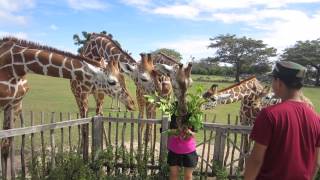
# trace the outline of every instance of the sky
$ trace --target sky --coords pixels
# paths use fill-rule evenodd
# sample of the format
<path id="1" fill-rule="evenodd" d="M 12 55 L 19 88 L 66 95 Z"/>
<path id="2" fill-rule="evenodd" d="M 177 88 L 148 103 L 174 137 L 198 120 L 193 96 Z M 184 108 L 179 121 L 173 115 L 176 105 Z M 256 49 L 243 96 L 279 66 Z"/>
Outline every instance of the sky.
<path id="1" fill-rule="evenodd" d="M 92 32 L 98 32 L 105 30 L 113 36 L 121 45 L 123 49 L 129 51 L 135 59 L 139 61 L 139 53 L 153 51 L 159 48 L 169 48 L 174 49 L 182 54 L 184 63 L 190 61 L 193 56 L 196 60 L 214 55 L 214 49 L 207 48 L 210 43 L 209 38 L 229 33 L 240 37 L 244 36 L 261 40 L 269 46 L 277 48 L 279 55 L 284 48 L 292 46 L 297 40 L 311 40 L 320 38 L 320 0 L 160 0 L 58 0 L 0 0 L 0 37 L 7 36 L 14 36 L 75 53 L 78 47 L 74 43 L 72 38 L 74 34 L 79 34 L 83 31 Z"/>

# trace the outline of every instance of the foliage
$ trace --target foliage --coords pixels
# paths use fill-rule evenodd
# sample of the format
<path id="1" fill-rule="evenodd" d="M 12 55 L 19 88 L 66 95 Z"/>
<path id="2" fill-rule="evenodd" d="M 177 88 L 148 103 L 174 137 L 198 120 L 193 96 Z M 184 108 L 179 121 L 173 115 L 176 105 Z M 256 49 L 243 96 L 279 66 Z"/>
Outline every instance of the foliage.
<path id="1" fill-rule="evenodd" d="M 227 180 L 228 178 L 228 173 L 226 168 L 222 166 L 222 163 L 218 161 L 213 160 L 212 167 L 213 165 L 213 172 L 215 175 L 217 180 Z"/>
<path id="2" fill-rule="evenodd" d="M 186 96 L 190 98 L 187 100 L 188 113 L 190 113 L 190 118 L 189 116 L 188 124 L 189 126 L 193 126 L 195 130 L 196 131 L 200 130 L 203 126 L 203 112 L 201 108 L 202 106 L 206 101 L 202 96 L 203 88 L 200 86 L 198 86 L 195 94 L 189 93 Z"/>
<path id="3" fill-rule="evenodd" d="M 292 61 L 308 67 L 309 71 L 312 72 L 312 68 L 316 68 L 316 80 L 315 84 L 316 86 L 320 86 L 320 39 L 316 39 L 318 40 L 297 41 L 295 45 L 293 47 L 287 48 L 285 49 L 283 54 L 281 56 L 281 60 Z"/>
<path id="4" fill-rule="evenodd" d="M 89 42 L 92 33 L 89 33 L 85 31 L 82 31 L 82 36 L 85 38 L 83 39 L 82 40 L 78 34 L 74 34 L 73 36 L 74 44 L 78 46 L 80 46 L 77 51 L 79 52 L 77 53 L 81 53 L 82 51 L 83 45 L 87 43 L 88 40 Z M 106 35 L 110 37 L 111 38 L 113 38 L 113 35 L 112 34 L 108 34 L 107 31 L 104 30 L 99 33 L 105 35 Z M 114 40 L 115 43 L 120 47 L 121 47 L 120 43 L 118 41 Z"/>
<path id="5" fill-rule="evenodd" d="M 133 158 L 125 147 L 116 147 L 109 145 L 106 149 L 97 153 L 93 161 L 86 163 L 82 160 L 82 155 L 72 149 L 71 152 L 58 153 L 55 159 L 56 163 L 55 168 L 51 169 L 51 158 L 46 155 L 46 163 L 45 167 L 41 162 L 40 154 L 34 160 L 32 165 L 29 161 L 28 169 L 32 179 L 37 180 L 82 180 L 106 180 L 119 179 L 123 180 L 130 179 L 144 179 L 148 180 L 155 179 L 163 179 L 167 177 L 169 172 L 167 163 L 160 164 L 160 170 L 156 173 L 152 174 L 148 173 L 147 165 L 152 154 L 149 149 L 143 155 L 138 152 L 134 151 Z M 130 166 L 130 161 L 136 165 L 135 168 L 129 170 Z M 121 164 L 122 168 L 116 167 L 116 162 Z"/>
<path id="6" fill-rule="evenodd" d="M 200 130 L 203 126 L 203 112 L 201 108 L 202 106 L 206 101 L 202 96 L 203 89 L 201 86 L 197 86 L 195 94 L 189 93 L 187 95 L 187 104 L 188 114 L 190 114 L 190 116 L 188 120 L 187 121 L 187 125 L 189 126 L 193 126 L 195 131 L 196 131 Z M 171 98 L 167 99 L 161 97 L 156 94 L 152 95 L 145 95 L 146 98 L 148 102 L 153 103 L 154 103 L 158 106 L 161 111 L 170 116 L 174 115 L 172 114 L 178 115 L 177 112 L 177 107 L 178 103 L 176 102 L 172 102 Z M 177 134 L 178 132 L 174 130 L 169 132 L 171 134 Z"/>
<path id="7" fill-rule="evenodd" d="M 93 170 L 89 167 L 89 165 L 84 162 L 80 154 L 72 152 L 68 153 L 66 153 L 58 154 L 56 160 L 56 168 L 55 168 L 51 171 L 46 179 L 51 180 L 57 180 L 55 179 L 64 180 L 80 180 L 95 179 L 95 174 Z"/>
<path id="8" fill-rule="evenodd" d="M 180 62 L 182 59 L 182 55 L 180 53 L 173 49 L 163 48 L 159 48 L 161 49 L 158 49 L 152 52 L 152 54 L 156 54 L 160 52 L 161 52 L 170 57 L 173 57 L 176 61 Z"/>
<path id="9" fill-rule="evenodd" d="M 228 34 L 224 35 L 220 35 L 209 40 L 214 41 L 207 47 L 216 49 L 216 55 L 213 59 L 213 62 L 223 62 L 233 64 L 235 71 L 235 77 L 237 82 L 241 81 L 239 78 L 244 66 L 245 65 L 249 66 L 262 63 L 268 63 L 268 58 L 276 55 L 276 49 L 272 47 L 268 48 L 266 44 L 265 44 L 260 40 L 256 40 L 249 38 L 245 37 L 237 38 L 236 35 L 231 35 Z"/>

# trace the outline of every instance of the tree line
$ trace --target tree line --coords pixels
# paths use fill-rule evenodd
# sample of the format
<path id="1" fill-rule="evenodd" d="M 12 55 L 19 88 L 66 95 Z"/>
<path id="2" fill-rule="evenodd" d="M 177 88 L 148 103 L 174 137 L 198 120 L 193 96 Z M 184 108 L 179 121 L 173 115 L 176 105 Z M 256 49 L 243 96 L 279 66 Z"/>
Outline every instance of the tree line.
<path id="1" fill-rule="evenodd" d="M 233 76 L 236 82 L 240 82 L 240 76 L 246 74 L 252 74 L 261 75 L 271 71 L 273 65 L 275 60 L 289 61 L 296 62 L 303 65 L 308 68 L 307 80 L 316 86 L 320 86 L 320 39 L 303 41 L 297 41 L 294 45 L 283 50 L 281 54 L 277 54 L 277 49 L 273 47 L 270 47 L 261 40 L 256 40 L 245 36 L 241 37 L 237 37 L 236 35 L 227 34 L 223 35 L 219 35 L 209 39 L 211 44 L 208 44 L 208 48 L 214 49 L 211 57 L 204 58 L 196 60 L 193 59 L 193 66 L 192 73 L 195 74 L 210 75 Z M 182 55 L 174 49 L 162 48 L 150 52 L 153 53 L 161 52 L 172 57 L 178 61 L 181 61 Z M 90 38 L 90 34 L 83 30 L 82 34 L 85 39 L 81 39 L 79 35 L 75 34 L 73 37 L 75 45 L 80 46 L 77 52 L 81 52 L 82 45 Z M 99 33 L 111 36 L 113 36 L 105 31 Z M 221 63 L 226 63 L 230 66 L 221 66 Z M 279 55 L 276 59 L 272 61 L 271 58 L 276 56 Z M 120 45 L 120 43 L 116 41 Z"/>

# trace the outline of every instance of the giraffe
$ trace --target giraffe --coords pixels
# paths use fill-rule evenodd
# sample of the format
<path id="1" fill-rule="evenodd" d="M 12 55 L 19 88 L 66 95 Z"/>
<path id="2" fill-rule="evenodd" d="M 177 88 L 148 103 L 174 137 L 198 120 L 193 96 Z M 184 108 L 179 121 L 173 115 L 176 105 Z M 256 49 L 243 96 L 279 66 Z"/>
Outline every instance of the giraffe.
<path id="1" fill-rule="evenodd" d="M 135 61 L 130 55 L 125 52 L 107 35 L 98 34 L 92 33 L 89 40 L 85 43 L 83 48 L 82 49 L 81 56 L 83 56 L 90 59 L 98 61 L 102 58 L 103 58 L 107 61 L 105 62 L 114 61 L 124 61 L 132 63 L 135 63 Z M 104 93 L 100 91 L 93 91 L 92 93 L 96 102 L 96 114 L 102 116 L 103 114 L 103 105 L 104 101 L 105 93 Z M 76 80 L 71 80 L 70 83 L 73 94 L 77 97 L 78 96 L 75 90 L 75 88 L 74 84 L 77 84 Z M 127 106 L 125 107 L 130 110 L 134 110 L 134 101 L 131 101 L 131 105 Z M 123 83 L 125 84 L 124 75 L 120 74 Z M 124 97 L 120 97 L 120 102 L 122 101 L 123 102 Z M 76 98 L 76 99 L 78 103 L 78 98 Z M 117 69 L 119 69 L 117 64 Z"/>
<path id="2" fill-rule="evenodd" d="M 188 111 L 187 108 L 186 97 L 186 93 L 188 88 L 191 87 L 193 80 L 192 82 L 191 73 L 192 65 L 190 62 L 185 68 L 182 64 L 171 66 L 169 66 L 165 64 L 156 64 L 156 69 L 161 73 L 169 77 L 170 77 L 174 95 L 178 102 L 177 107 L 178 114 L 176 119 L 179 129 L 184 129 L 183 122 L 184 121 Z"/>
<path id="3" fill-rule="evenodd" d="M 240 113 L 240 123 L 243 125 L 253 125 L 254 121 L 257 114 L 262 108 L 260 102 L 262 98 L 270 94 L 270 86 L 262 86 L 260 82 L 253 76 L 233 85 L 219 91 L 217 89 L 217 85 L 214 85 L 206 91 L 203 95 L 204 99 L 208 99 L 208 103 L 204 105 L 204 109 L 210 109 L 219 104 L 228 104 L 236 102 L 241 100 Z"/>
<path id="4" fill-rule="evenodd" d="M 119 60 L 121 69 L 127 74 L 129 75 L 134 82 L 136 86 L 136 97 L 138 105 L 139 113 L 139 118 L 144 118 L 145 111 L 147 118 L 154 118 L 155 114 L 155 107 L 151 104 L 146 101 L 144 96 L 151 93 L 158 92 L 158 94 L 168 94 L 170 87 L 166 83 L 168 82 L 161 79 L 159 79 L 159 74 L 154 71 L 153 61 L 150 55 L 145 56 L 145 54 L 141 53 L 141 63 L 137 63 L 128 53 L 123 51 L 119 45 L 108 35 L 92 33 L 91 37 L 84 46 L 81 54 L 86 57 L 93 59 L 98 60 L 103 57 L 107 61 L 113 58 Z M 96 96 L 97 105 L 97 109 L 102 109 L 98 107 L 102 104 L 103 99 L 103 95 L 99 94 L 99 96 Z M 101 113 L 101 111 L 98 112 Z"/>
<path id="5" fill-rule="evenodd" d="M 217 89 L 217 85 L 213 85 L 208 91 L 203 94 L 204 98 L 209 100 L 209 103 L 204 106 L 205 109 L 211 108 L 218 104 L 228 104 L 236 102 L 241 100 L 240 111 L 239 116 L 241 125 L 253 125 L 255 118 L 262 108 L 261 105 L 261 99 L 269 94 L 270 94 L 270 87 L 266 86 L 262 86 L 260 82 L 256 79 L 255 75 L 251 77 L 246 79 L 236 84 L 230 86 L 226 88 L 219 91 Z M 243 145 L 241 149 L 243 150 L 244 154 L 246 154 L 249 152 L 250 146 L 248 135 L 242 135 L 243 139 Z M 240 169 L 243 169 L 244 159 L 239 159 L 239 165 Z"/>
<path id="6" fill-rule="evenodd" d="M 28 73 L 32 73 L 74 80 L 78 80 L 77 86 L 84 92 L 88 92 L 95 89 L 103 91 L 108 94 L 118 95 L 127 97 L 128 95 L 127 91 L 122 86 L 121 80 L 114 63 L 105 64 L 103 58 L 99 61 L 95 61 L 53 48 L 47 46 L 43 46 L 36 43 L 11 37 L 6 37 L 0 40 L 0 108 L 4 110 L 4 114 L 3 129 L 9 129 L 14 127 L 14 122 L 21 111 L 22 105 L 22 100 L 28 91 L 29 87 L 27 83 L 26 74 Z M 7 173 L 7 162 L 8 156 L 11 150 L 12 138 L 2 140 L 1 145 L 1 154 L 2 172 Z M 130 104 L 132 100 L 126 99 L 127 100 L 126 104 Z"/>
<path id="7" fill-rule="evenodd" d="M 161 52 L 160 52 L 154 55 L 154 64 L 165 64 L 171 66 L 179 65 L 180 63 L 175 60 L 171 57 Z M 161 75 L 160 77 L 160 81 L 162 86 L 162 90 L 160 95 L 165 98 L 169 98 L 172 93 L 172 86 L 171 82 L 170 77 L 169 77 L 165 75 Z"/>

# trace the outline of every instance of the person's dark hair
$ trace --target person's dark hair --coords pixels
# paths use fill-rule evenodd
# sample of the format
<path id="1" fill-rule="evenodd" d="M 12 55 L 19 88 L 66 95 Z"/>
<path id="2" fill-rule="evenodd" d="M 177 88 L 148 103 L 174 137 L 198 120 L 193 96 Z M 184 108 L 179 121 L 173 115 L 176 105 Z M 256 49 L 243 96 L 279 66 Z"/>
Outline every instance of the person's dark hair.
<path id="1" fill-rule="evenodd" d="M 288 81 L 278 77 L 274 77 L 274 78 L 278 78 L 279 79 L 285 84 L 288 89 L 299 90 L 303 87 L 303 80 L 297 80 L 297 79 L 294 81 Z"/>

